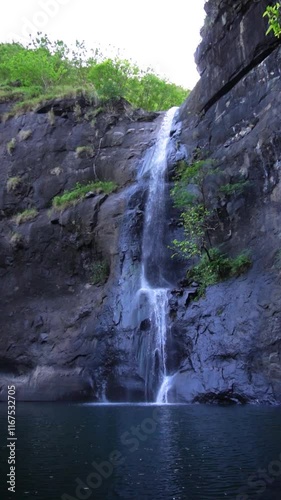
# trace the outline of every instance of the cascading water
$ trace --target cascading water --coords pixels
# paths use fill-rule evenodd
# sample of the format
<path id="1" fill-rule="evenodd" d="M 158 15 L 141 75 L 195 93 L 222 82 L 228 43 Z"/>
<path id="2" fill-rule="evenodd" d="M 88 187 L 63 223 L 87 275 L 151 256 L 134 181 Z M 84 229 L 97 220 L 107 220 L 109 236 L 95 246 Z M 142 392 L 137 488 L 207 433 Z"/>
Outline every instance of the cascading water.
<path id="1" fill-rule="evenodd" d="M 153 400 L 159 403 L 166 403 L 170 377 L 167 376 L 166 363 L 167 308 L 168 292 L 171 285 L 165 277 L 165 260 L 167 256 L 167 249 L 164 243 L 165 197 L 165 176 L 167 165 L 167 146 L 169 141 L 171 127 L 177 108 L 172 108 L 166 113 L 152 154 L 144 163 L 139 177 L 148 179 L 148 194 L 145 213 L 142 248 L 142 260 L 140 288 L 137 292 L 137 300 L 140 310 L 140 319 L 146 316 L 144 323 L 144 333 L 140 339 L 138 352 L 141 375 L 145 378 L 146 400 Z"/>

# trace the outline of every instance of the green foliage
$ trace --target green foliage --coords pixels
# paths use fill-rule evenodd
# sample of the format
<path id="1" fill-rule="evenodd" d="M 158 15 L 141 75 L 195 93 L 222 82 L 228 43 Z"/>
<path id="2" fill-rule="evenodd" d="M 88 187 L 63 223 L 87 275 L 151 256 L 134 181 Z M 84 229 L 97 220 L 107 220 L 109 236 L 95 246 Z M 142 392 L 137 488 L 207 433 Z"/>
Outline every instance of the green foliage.
<path id="1" fill-rule="evenodd" d="M 74 49 L 70 49 L 64 42 L 59 40 L 52 42 L 45 36 L 38 32 L 38 37 L 26 47 L 18 43 L 0 43 L 0 101 L 15 99 L 21 103 L 17 110 L 31 109 L 44 98 L 49 99 L 69 94 L 70 89 L 77 91 L 82 89 L 92 94 L 96 105 L 97 99 L 108 100 L 122 97 L 128 100 L 132 105 L 149 110 L 162 110 L 181 104 L 187 96 L 190 91 L 171 83 L 153 73 L 151 69 L 142 70 L 130 61 L 121 59 L 117 57 L 111 59 L 103 55 L 97 50 L 88 51 L 83 43 L 77 41 Z"/>
<path id="2" fill-rule="evenodd" d="M 21 142 L 26 140 L 31 137 L 32 133 L 32 130 L 28 129 L 29 130 L 21 130 L 18 135 L 19 141 Z"/>
<path id="3" fill-rule="evenodd" d="M 18 247 L 22 245 L 23 241 L 23 236 L 20 234 L 16 232 L 13 232 L 10 239 L 10 242 L 13 247 Z"/>
<path id="4" fill-rule="evenodd" d="M 90 146 L 80 146 L 76 148 L 76 156 L 79 158 L 89 158 L 93 156 L 94 152 L 93 148 Z"/>
<path id="5" fill-rule="evenodd" d="M 106 261 L 102 260 L 95 262 L 92 266 L 91 279 L 91 283 L 94 285 L 103 284 L 106 282 L 109 275 L 109 267 Z"/>
<path id="6" fill-rule="evenodd" d="M 112 60 L 107 58 L 106 60 L 91 67 L 89 71 L 89 80 L 94 84 L 99 96 L 103 99 L 108 99 L 125 97 L 129 79 L 134 76 L 134 69 L 128 61 L 122 61 L 118 59 Z"/>
<path id="7" fill-rule="evenodd" d="M 208 220 L 210 216 L 210 211 L 206 209 L 203 204 L 195 204 L 189 206 L 181 215 L 181 219 L 183 223 L 184 231 L 184 240 L 173 240 L 174 248 L 185 258 L 190 258 L 201 254 L 203 248 L 206 248 L 206 231 L 208 228 Z"/>
<path id="8" fill-rule="evenodd" d="M 26 210 L 18 214 L 14 217 L 15 222 L 19 225 L 23 223 L 27 222 L 34 219 L 38 214 L 38 211 L 35 209 L 26 209 Z"/>
<path id="9" fill-rule="evenodd" d="M 242 180 L 235 183 L 229 183 L 224 185 L 220 187 L 220 192 L 224 193 L 225 195 L 230 196 L 235 194 L 239 194 L 243 192 L 249 185 L 249 181 Z"/>
<path id="10" fill-rule="evenodd" d="M 281 15 L 280 8 L 281 4 L 278 2 L 272 6 L 267 6 L 267 7 L 263 15 L 263 17 L 267 17 L 268 19 L 268 28 L 266 32 L 267 35 L 271 32 L 278 38 L 280 37 L 281 33 Z"/>
<path id="11" fill-rule="evenodd" d="M 16 145 L 16 140 L 17 139 L 13 138 L 7 143 L 7 150 L 10 155 L 14 152 Z"/>
<path id="12" fill-rule="evenodd" d="M 207 176 L 213 173 L 212 164 L 213 166 L 213 160 L 199 160 L 190 165 L 183 161 L 179 162 L 176 171 L 176 178 L 174 186 L 171 192 L 176 207 L 183 209 L 181 216 L 184 232 L 184 240 L 173 240 L 173 248 L 185 258 L 190 258 L 201 254 L 203 250 L 207 251 L 208 246 L 210 246 L 209 230 L 214 229 L 214 224 L 212 218 L 213 214 L 212 210 L 208 209 L 206 204 L 205 183 Z M 196 187 L 198 194 L 193 194 L 190 190 L 191 186 Z"/>
<path id="13" fill-rule="evenodd" d="M 65 191 L 62 195 L 56 196 L 53 200 L 53 206 L 54 208 L 62 210 L 69 206 L 73 205 L 77 203 L 83 199 L 87 193 L 92 192 L 96 194 L 103 193 L 110 193 L 116 189 L 116 185 L 112 182 L 107 182 L 100 181 L 96 182 L 91 182 L 87 184 L 83 185 L 78 182 L 73 190 Z"/>
<path id="14" fill-rule="evenodd" d="M 280 271 L 281 269 L 281 250 L 278 250 L 275 256 L 274 267 L 276 269 Z"/>
<path id="15" fill-rule="evenodd" d="M 206 160 L 198 160 L 190 165 L 185 161 L 180 161 L 177 166 L 176 170 L 174 187 L 171 191 L 171 194 L 174 200 L 174 203 L 177 208 L 185 208 L 194 203 L 196 197 L 189 189 L 190 185 L 196 185 L 201 192 L 203 191 L 203 198 L 204 196 L 204 183 L 208 175 L 210 175 L 215 171 L 212 167 L 214 163 L 210 158 Z"/>
<path id="16" fill-rule="evenodd" d="M 17 176 L 16 176 L 8 179 L 7 184 L 7 191 L 10 192 L 14 191 L 18 187 L 21 185 L 21 178 Z"/>
<path id="17" fill-rule="evenodd" d="M 209 251 L 210 259 L 205 253 L 201 258 L 198 264 L 188 271 L 188 277 L 192 280 L 196 281 L 199 285 L 198 292 L 199 297 L 203 295 L 207 286 L 213 285 L 228 278 L 238 276 L 242 274 L 251 267 L 251 259 L 247 253 L 240 253 L 236 258 L 231 258 L 221 253 L 215 247 Z"/>
<path id="18" fill-rule="evenodd" d="M 251 261 L 249 257 L 246 253 L 242 253 L 235 258 L 231 258 L 219 252 L 217 248 L 212 248 L 211 241 L 209 234 L 209 230 L 215 230 L 217 226 L 214 210 L 207 206 L 206 180 L 210 176 L 218 173 L 217 169 L 213 168 L 214 163 L 212 159 L 196 161 L 190 165 L 183 161 L 179 162 L 176 170 L 175 183 L 171 193 L 176 207 L 183 209 L 181 214 L 184 236 L 182 240 L 173 240 L 173 246 L 179 254 L 188 259 L 200 256 L 199 263 L 189 270 L 187 276 L 192 280 L 199 283 L 198 295 L 202 296 L 207 286 L 212 285 L 220 281 L 233 276 L 237 276 L 250 267 Z M 244 190 L 248 181 L 240 181 L 234 184 L 226 184 L 219 189 L 226 194 L 231 195 Z M 196 188 L 195 195 L 193 189 Z"/>
<path id="19" fill-rule="evenodd" d="M 55 124 L 56 118 L 55 120 L 55 115 L 53 109 L 52 107 L 52 109 L 48 111 L 47 115 L 49 124 L 52 126 L 56 125 Z"/>

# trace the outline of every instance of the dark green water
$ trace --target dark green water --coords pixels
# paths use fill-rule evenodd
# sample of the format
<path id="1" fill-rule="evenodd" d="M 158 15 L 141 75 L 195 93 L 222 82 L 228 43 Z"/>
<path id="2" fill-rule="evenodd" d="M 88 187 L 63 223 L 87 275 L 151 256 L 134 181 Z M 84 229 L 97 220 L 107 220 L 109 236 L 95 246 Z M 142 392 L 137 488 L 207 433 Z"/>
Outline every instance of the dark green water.
<path id="1" fill-rule="evenodd" d="M 281 408 L 248 406 L 242 407 L 176 406 L 108 406 L 22 403 L 17 405 L 16 493 L 8 494 L 6 481 L 8 452 L 7 446 L 7 408 L 5 404 L 0 405 L 1 446 L 0 451 L 1 478 L 0 499 L 75 500 L 147 499 L 152 500 L 165 499 L 178 500 L 233 499 L 237 500 L 260 499 L 281 499 Z M 78 482 L 82 488 L 76 491 Z"/>

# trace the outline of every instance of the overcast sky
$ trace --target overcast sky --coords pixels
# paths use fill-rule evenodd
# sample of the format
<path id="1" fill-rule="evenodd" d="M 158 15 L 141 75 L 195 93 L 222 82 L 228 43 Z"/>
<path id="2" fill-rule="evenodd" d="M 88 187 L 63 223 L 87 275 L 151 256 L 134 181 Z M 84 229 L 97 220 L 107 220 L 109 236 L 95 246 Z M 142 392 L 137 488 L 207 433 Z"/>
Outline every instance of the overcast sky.
<path id="1" fill-rule="evenodd" d="M 48 34 L 50 39 L 61 39 L 70 44 L 77 39 L 86 41 L 87 46 L 91 47 L 112 45 L 121 49 L 126 57 L 131 58 L 140 65 L 151 66 L 161 75 L 165 75 L 172 81 L 191 89 L 195 84 L 198 78 L 193 56 L 200 39 L 199 31 L 204 22 L 205 14 L 203 7 L 206 0 L 196 0 L 192 2 L 188 0 L 142 0 L 138 2 L 130 0 L 6 0 L 1 7 L 1 41 L 19 40 L 23 42 L 28 39 L 28 33 L 32 32 L 41 31 Z"/>

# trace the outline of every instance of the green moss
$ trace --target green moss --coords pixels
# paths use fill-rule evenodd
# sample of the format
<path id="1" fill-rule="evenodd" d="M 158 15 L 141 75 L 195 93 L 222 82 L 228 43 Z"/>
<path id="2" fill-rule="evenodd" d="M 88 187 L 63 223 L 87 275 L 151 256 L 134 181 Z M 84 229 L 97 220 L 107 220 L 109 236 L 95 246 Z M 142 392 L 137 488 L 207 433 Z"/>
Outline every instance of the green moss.
<path id="1" fill-rule="evenodd" d="M 7 150 L 10 155 L 14 152 L 16 145 L 16 140 L 17 139 L 13 138 L 7 143 Z"/>
<path id="2" fill-rule="evenodd" d="M 38 214 L 38 211 L 35 209 L 26 209 L 26 210 L 18 214 L 14 217 L 15 222 L 19 225 L 23 223 L 27 222 L 34 219 Z"/>
<path id="3" fill-rule="evenodd" d="M 22 244 L 23 242 L 23 236 L 20 234 L 16 232 L 15 232 L 13 233 L 12 234 L 10 240 L 11 245 L 15 247 L 16 247 Z"/>
<path id="4" fill-rule="evenodd" d="M 95 262 L 92 266 L 91 280 L 91 284 L 96 285 L 105 283 L 107 281 L 109 274 L 109 267 L 106 261 L 102 260 Z"/>
<path id="5" fill-rule="evenodd" d="M 26 130 L 21 130 L 18 135 L 19 141 L 21 142 L 26 140 L 31 137 L 32 133 L 32 130 L 30 129 Z"/>
<path id="6" fill-rule="evenodd" d="M 224 185 L 220 187 L 220 192 L 221 192 L 226 195 L 230 196 L 236 194 L 241 194 L 249 185 L 249 181 L 240 181 L 236 183 L 229 183 Z"/>
<path id="7" fill-rule="evenodd" d="M 77 183 L 75 187 L 72 190 L 66 191 L 61 195 L 55 197 L 52 204 L 54 208 L 62 210 L 69 206 L 73 205 L 77 203 L 82 200 L 87 193 L 91 191 L 95 193 L 95 194 L 104 193 L 108 194 L 112 192 L 116 189 L 116 185 L 112 182 L 105 182 L 100 181 L 96 182 L 91 182 L 87 184 L 83 185 Z"/>
<path id="8" fill-rule="evenodd" d="M 274 268 L 278 270 L 281 270 L 281 250 L 278 250 L 275 256 L 274 263 Z"/>
<path id="9" fill-rule="evenodd" d="M 10 192 L 14 191 L 18 187 L 21 185 L 21 178 L 17 176 L 16 176 L 8 179 L 7 184 L 7 191 Z"/>
<path id="10" fill-rule="evenodd" d="M 76 148 L 76 157 L 79 158 L 91 158 L 94 154 L 94 149 L 90 146 L 80 146 Z"/>

